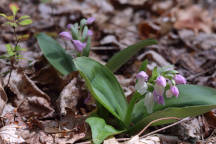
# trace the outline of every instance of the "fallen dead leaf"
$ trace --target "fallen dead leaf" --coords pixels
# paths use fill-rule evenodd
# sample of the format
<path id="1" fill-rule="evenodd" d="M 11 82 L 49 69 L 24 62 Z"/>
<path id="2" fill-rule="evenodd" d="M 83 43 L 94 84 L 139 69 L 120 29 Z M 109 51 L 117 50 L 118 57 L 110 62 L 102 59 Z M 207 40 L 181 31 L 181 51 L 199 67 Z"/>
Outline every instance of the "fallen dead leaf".
<path id="1" fill-rule="evenodd" d="M 160 64 L 158 65 L 163 67 L 164 66 L 172 65 L 168 62 L 167 61 L 167 60 L 158 53 L 154 51 L 150 50 L 151 51 L 148 51 L 142 54 L 137 58 L 138 60 L 143 61 L 145 58 L 149 60 L 150 59 L 154 61 L 158 64 Z"/>
<path id="2" fill-rule="evenodd" d="M 104 140 L 103 144 L 119 144 L 119 142 L 114 138 L 116 137 L 114 137 Z"/>
<path id="3" fill-rule="evenodd" d="M 17 70 L 13 70 L 12 72 L 10 81 L 8 86 L 11 91 L 15 96 L 14 99 L 14 103 L 18 108 L 18 112 L 22 112 L 20 114 L 24 115 L 27 117 L 32 117 L 37 116 L 41 118 L 50 117 L 53 115 L 54 111 L 54 110 L 51 106 L 50 101 L 50 97 L 38 88 L 30 78 L 25 74 L 21 71 Z M 7 75 L 8 76 L 4 79 L 4 83 L 7 83 L 8 81 L 9 76 Z"/>
<path id="4" fill-rule="evenodd" d="M 79 134 L 75 134 L 71 137 L 69 138 L 65 137 L 67 138 L 56 138 L 55 141 L 57 144 L 67 144 L 65 143 L 69 144 L 73 144 L 77 141 L 85 137 L 85 133 L 81 133 Z"/>
<path id="5" fill-rule="evenodd" d="M 4 107 L 7 102 L 8 99 L 3 87 L 1 81 L 0 82 L 0 116 L 2 114 Z"/>
<path id="6" fill-rule="evenodd" d="M 195 31 L 195 32 L 202 31 L 207 33 L 211 33 L 212 31 L 212 20 L 209 16 L 209 12 L 196 5 L 192 5 L 194 6 L 187 7 L 186 9 L 178 9 L 174 12 L 176 16 L 176 21 L 174 25 L 175 28 L 178 29 L 191 29 Z"/>
<path id="7" fill-rule="evenodd" d="M 160 138 L 157 136 L 147 136 L 149 137 L 141 138 L 140 141 L 141 142 L 144 144 L 161 144 Z"/>
<path id="8" fill-rule="evenodd" d="M 11 144 L 20 143 L 24 143 L 25 141 L 24 139 L 16 134 L 17 130 L 17 128 L 21 128 L 20 127 L 14 124 L 9 125 L 5 126 L 0 129 L 0 136 L 1 144 L 5 144 L 9 143 Z"/>

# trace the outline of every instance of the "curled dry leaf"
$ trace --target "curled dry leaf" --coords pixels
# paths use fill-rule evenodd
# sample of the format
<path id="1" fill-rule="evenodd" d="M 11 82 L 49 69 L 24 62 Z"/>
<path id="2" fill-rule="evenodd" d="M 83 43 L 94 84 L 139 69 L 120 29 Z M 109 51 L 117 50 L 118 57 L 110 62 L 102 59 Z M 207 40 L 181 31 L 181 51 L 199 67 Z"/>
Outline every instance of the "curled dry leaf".
<path id="1" fill-rule="evenodd" d="M 144 144 L 161 144 L 160 138 L 157 136 L 150 136 L 140 139 L 140 143 L 141 142 Z"/>
<path id="2" fill-rule="evenodd" d="M 20 127 L 14 124 L 12 124 L 10 125 L 5 126 L 0 129 L 0 140 L 1 144 L 5 144 L 9 143 L 11 144 L 20 143 L 24 143 L 25 141 L 22 137 L 17 135 L 16 132 L 17 132 L 17 128 L 18 128 Z"/>
<path id="3" fill-rule="evenodd" d="M 158 53 L 154 51 L 150 50 L 151 51 L 148 51 L 139 56 L 138 59 L 139 60 L 143 61 L 144 59 L 145 58 L 150 59 L 154 61 L 158 64 L 160 65 L 158 66 L 165 66 L 172 65 L 168 62 L 166 62 L 168 61 L 164 58 Z"/>
<path id="4" fill-rule="evenodd" d="M 81 133 L 79 134 L 75 134 L 70 138 L 56 138 L 55 141 L 57 144 L 64 144 L 68 143 L 69 144 L 73 144 L 77 141 L 85 137 L 85 133 Z"/>
<path id="5" fill-rule="evenodd" d="M 134 86 L 134 78 L 133 77 L 129 78 L 127 78 L 121 75 L 116 75 L 116 77 L 118 81 L 123 89 L 126 97 L 132 94 L 135 90 L 133 84 Z"/>
<path id="6" fill-rule="evenodd" d="M 26 131 L 22 133 L 26 136 L 25 137 L 26 143 L 31 144 L 54 144 L 54 141 L 53 136 L 52 136 L 49 134 L 44 133 L 46 132 L 40 131 L 34 132 L 36 131 L 31 132 L 26 130 Z"/>
<path id="7" fill-rule="evenodd" d="M 207 34 L 202 32 L 197 34 L 196 35 L 193 31 L 189 30 L 180 30 L 178 33 L 183 42 L 189 47 L 193 49 L 197 48 L 201 50 L 212 50 L 216 52 L 216 48 L 215 50 L 216 44 L 216 35 L 214 34 Z"/>
<path id="8" fill-rule="evenodd" d="M 40 97 L 34 96 L 32 97 L 28 97 L 19 105 L 18 110 L 18 111 L 22 116 L 31 117 L 45 118 L 52 117 L 54 112 L 54 109 L 50 107 L 50 103 L 45 99 Z"/>
<path id="9" fill-rule="evenodd" d="M 2 85 L 1 80 L 0 82 L 0 116 L 2 114 L 4 107 L 7 102 L 7 96 Z"/>
<path id="10" fill-rule="evenodd" d="M 58 104 L 59 102 L 59 106 L 61 115 L 66 115 L 66 108 L 69 108 L 75 111 L 76 109 L 77 104 L 80 97 L 80 93 L 78 87 L 77 88 L 78 84 L 77 85 L 78 81 L 77 78 L 73 78 L 69 84 L 64 88 L 60 94 L 60 96 L 57 101 Z"/>
<path id="11" fill-rule="evenodd" d="M 14 101 L 13 101 L 16 106 L 18 106 L 18 112 L 22 112 L 20 114 L 24 115 L 28 117 L 37 116 L 41 118 L 49 117 L 53 114 L 54 110 L 51 106 L 50 103 L 50 97 L 38 88 L 34 83 L 27 75 L 22 72 L 13 70 L 12 72 L 10 81 L 8 86 L 12 93 L 16 94 L 15 95 Z M 9 76 L 7 75 L 8 76 L 4 79 L 4 83 L 7 83 Z"/>
<path id="12" fill-rule="evenodd" d="M 139 34 L 141 38 L 141 39 L 152 38 L 158 38 L 160 35 L 161 27 L 157 24 L 151 21 L 142 21 L 139 25 L 138 30 L 139 28 Z"/>
<path id="13" fill-rule="evenodd" d="M 209 16 L 209 12 L 196 5 L 192 5 L 194 6 L 187 7 L 186 9 L 178 9 L 175 11 L 174 12 L 176 16 L 176 21 L 174 25 L 175 28 L 178 29 L 191 29 L 195 31 L 195 32 L 202 31 L 207 33 L 211 33 L 212 31 L 212 20 Z"/>
<path id="14" fill-rule="evenodd" d="M 106 140 L 104 140 L 103 144 L 119 144 L 119 142 L 114 138 L 116 137 L 111 137 L 113 138 L 110 138 Z"/>
<path id="15" fill-rule="evenodd" d="M 127 4 L 135 6 L 139 6 L 145 4 L 146 1 L 147 3 L 147 0 L 118 0 L 120 4 Z"/>
<path id="16" fill-rule="evenodd" d="M 160 144 L 160 138 L 157 136 L 150 136 L 143 138 L 139 138 L 139 136 L 137 135 L 135 136 L 130 140 L 124 143 L 125 144 Z"/>

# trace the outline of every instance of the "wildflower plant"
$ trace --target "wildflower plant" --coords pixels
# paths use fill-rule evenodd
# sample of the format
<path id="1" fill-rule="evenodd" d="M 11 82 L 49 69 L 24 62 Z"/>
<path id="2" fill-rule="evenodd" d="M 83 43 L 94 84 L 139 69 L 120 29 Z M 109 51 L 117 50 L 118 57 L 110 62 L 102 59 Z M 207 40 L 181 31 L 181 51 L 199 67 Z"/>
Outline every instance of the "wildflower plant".
<path id="1" fill-rule="evenodd" d="M 132 45 L 117 53 L 104 65 L 92 59 L 87 57 L 90 49 L 90 44 L 89 40 L 92 34 L 92 32 L 88 30 L 87 26 L 93 22 L 94 18 L 80 20 L 80 24 L 76 23 L 72 25 L 68 25 L 69 31 L 65 31 L 59 34 L 64 40 L 70 40 L 74 45 L 77 53 L 76 57 L 73 57 L 66 52 L 55 40 L 43 33 L 38 35 L 37 37 L 39 45 L 44 55 L 53 67 L 54 66 L 62 75 L 67 75 L 74 71 L 78 71 L 80 75 L 85 81 L 87 89 L 88 89 L 97 102 L 97 112 L 93 114 L 85 121 L 90 125 L 92 132 L 93 143 L 98 144 L 102 143 L 104 139 L 110 136 L 122 133 L 134 134 L 152 121 L 157 119 L 161 119 L 164 121 L 157 121 L 154 125 L 166 124 L 189 116 L 196 116 L 209 111 L 214 108 L 216 108 L 216 90 L 208 87 L 186 84 L 186 79 L 170 66 L 160 68 L 156 66 L 150 75 L 146 73 L 148 62 L 147 60 L 143 62 L 139 71 L 136 76 L 135 90 L 129 102 L 127 101 L 123 90 L 113 73 L 119 69 L 123 65 L 140 50 L 146 46 L 158 43 L 155 40 L 151 39 L 144 40 Z M 169 117 L 175 117 L 175 120 L 170 120 Z"/>
<path id="2" fill-rule="evenodd" d="M 88 29 L 88 25 L 91 25 L 95 20 L 95 18 L 91 17 L 87 19 L 83 18 L 78 25 L 78 23 L 73 24 L 69 24 L 68 23 L 67 28 L 69 31 L 64 31 L 59 34 L 59 36 L 63 39 L 67 41 L 71 41 L 73 44 L 75 48 L 76 55 L 79 56 L 88 56 L 89 54 L 91 43 L 91 37 L 93 34 L 92 30 L 90 30 Z"/>
<path id="3" fill-rule="evenodd" d="M 172 66 L 168 66 L 170 67 L 166 67 L 158 69 L 156 66 L 154 69 L 151 77 L 149 80 L 148 77 L 149 77 L 147 73 L 143 71 L 140 71 L 136 76 L 137 82 L 135 86 L 135 88 L 140 94 L 145 96 L 144 101 L 144 103 L 146 107 L 148 113 L 152 113 L 153 111 L 154 104 L 158 104 L 165 105 L 165 98 L 172 98 L 175 96 L 177 99 L 179 95 L 179 91 L 176 85 L 177 84 L 186 84 L 186 80 L 182 75 L 178 74 L 178 71 L 174 70 Z"/>
<path id="4" fill-rule="evenodd" d="M 23 58 L 20 54 L 21 51 L 25 51 L 25 48 L 22 48 L 19 44 L 20 40 L 25 39 L 29 36 L 27 35 L 18 36 L 16 32 L 17 28 L 21 26 L 26 26 L 31 24 L 32 22 L 31 17 L 27 15 L 22 15 L 24 16 L 17 17 L 17 13 L 19 10 L 19 6 L 14 3 L 13 3 L 9 5 L 9 9 L 11 10 L 12 15 L 9 15 L 9 16 L 3 13 L 0 13 L 0 16 L 4 17 L 6 22 L 3 25 L 11 27 L 13 30 L 13 34 L 15 38 L 15 42 L 12 46 L 12 44 L 7 44 L 5 45 L 7 52 L 7 54 L 1 56 L 0 58 L 7 59 L 9 59 L 11 68 L 8 81 L 9 84 L 11 74 L 13 69 L 15 69 L 15 65 L 19 60 Z"/>

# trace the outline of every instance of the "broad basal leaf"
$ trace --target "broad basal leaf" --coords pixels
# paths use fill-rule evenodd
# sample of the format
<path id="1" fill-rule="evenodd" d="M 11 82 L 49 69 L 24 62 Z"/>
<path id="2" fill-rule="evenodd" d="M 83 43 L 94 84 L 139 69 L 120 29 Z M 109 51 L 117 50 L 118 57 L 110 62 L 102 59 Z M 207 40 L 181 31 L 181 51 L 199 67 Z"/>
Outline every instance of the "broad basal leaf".
<path id="1" fill-rule="evenodd" d="M 104 140 L 105 139 L 110 136 L 121 133 L 123 131 L 119 131 L 114 128 L 111 126 L 106 124 L 104 120 L 104 119 L 97 117 L 91 117 L 87 119 L 86 122 L 90 125 L 92 133 L 92 137 L 93 141 L 94 144 L 101 144 Z"/>
<path id="2" fill-rule="evenodd" d="M 123 91 L 115 77 L 109 69 L 96 61 L 86 57 L 79 57 L 75 59 L 74 58 L 74 63 L 77 69 L 80 73 L 83 78 L 85 79 L 87 86 L 92 94 L 98 102 L 102 105 L 111 113 L 120 120 L 123 121 L 126 115 L 127 109 L 128 108 L 126 100 Z"/>
<path id="3" fill-rule="evenodd" d="M 148 114 L 144 105 L 144 101 L 142 100 L 137 103 L 133 111 L 132 120 L 135 125 L 136 123 L 136 125 L 133 129 L 141 128 L 153 120 L 165 117 L 175 117 L 182 118 L 190 116 L 196 116 L 209 111 L 214 108 L 216 108 L 216 90 L 212 88 L 194 85 L 180 85 L 178 86 L 180 93 L 178 100 L 174 97 L 169 99 L 165 98 L 165 102 L 166 104 L 165 106 L 156 104 L 154 108 L 154 112 L 152 114 Z M 155 123 L 155 125 L 164 124 L 172 121 L 163 121 L 161 122 Z"/>
<path id="4" fill-rule="evenodd" d="M 148 40 L 143 40 L 135 44 L 130 46 L 114 55 L 108 62 L 106 66 L 113 72 L 115 72 L 117 70 L 124 64 L 133 56 L 139 51 L 143 48 L 150 45 L 157 44 L 157 41 L 152 39 L 146 39 Z"/>
<path id="5" fill-rule="evenodd" d="M 66 75 L 70 73 L 75 70 L 74 63 L 73 65 L 72 57 L 66 53 L 64 49 L 59 45 L 59 43 L 47 35 L 43 33 L 41 33 L 37 35 L 37 39 L 40 47 L 43 53 L 46 58 L 50 63 L 53 67 L 54 67 L 60 72 L 64 75 Z"/>

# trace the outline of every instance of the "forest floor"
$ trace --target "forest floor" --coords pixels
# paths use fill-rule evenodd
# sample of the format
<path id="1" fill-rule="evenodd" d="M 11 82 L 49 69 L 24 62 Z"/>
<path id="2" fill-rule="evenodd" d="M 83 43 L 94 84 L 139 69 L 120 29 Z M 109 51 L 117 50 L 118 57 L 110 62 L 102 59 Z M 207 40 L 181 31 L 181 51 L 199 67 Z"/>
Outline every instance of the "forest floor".
<path id="1" fill-rule="evenodd" d="M 154 66 L 159 66 L 174 65 L 179 72 L 186 77 L 188 83 L 193 84 L 203 85 L 216 88 L 216 2 L 213 0 L 160 0 L 54 0 L 50 2 L 43 0 L 22 0 L 16 1 L 0 0 L 0 12 L 10 13 L 8 6 L 11 2 L 16 2 L 20 8 L 18 15 L 30 15 L 33 20 L 31 25 L 17 29 L 17 34 L 22 35 L 29 35 L 28 40 L 20 42 L 20 45 L 28 50 L 21 53 L 25 59 L 19 61 L 19 69 L 12 72 L 11 79 L 8 85 L 6 86 L 8 79 L 8 72 L 11 68 L 7 60 L 0 60 L 0 72 L 1 76 L 0 91 L 0 110 L 1 114 L 0 125 L 0 142 L 5 139 L 1 137 L 2 131 L 12 131 L 15 127 L 16 133 L 12 134 L 13 139 L 19 141 L 32 144 L 57 144 L 85 142 L 90 138 L 90 129 L 84 120 L 95 107 L 93 99 L 85 103 L 85 100 L 88 96 L 88 92 L 84 89 L 83 82 L 73 78 L 73 80 L 71 75 L 63 77 L 52 67 L 49 64 L 43 56 L 36 39 L 35 35 L 41 32 L 45 32 L 60 42 L 62 46 L 69 48 L 73 46 L 70 42 L 65 42 L 59 38 L 58 34 L 66 29 L 67 24 L 76 22 L 83 18 L 94 17 L 97 19 L 91 27 L 94 33 L 91 50 L 90 57 L 99 61 L 102 63 L 106 63 L 112 55 L 128 46 L 136 43 L 137 41 L 149 38 L 153 38 L 157 40 L 158 44 L 144 48 L 126 64 L 115 73 L 117 78 L 125 92 L 126 96 L 130 96 L 134 90 L 135 76 L 143 60 L 148 59 L 150 64 L 147 70 L 151 71 Z M 216 143 L 216 134 L 214 129 L 216 126 L 216 119 L 215 110 L 212 111 L 167 129 L 159 132 L 155 136 L 152 135 L 146 139 L 142 143 L 195 143 Z M 0 55 L 6 52 L 5 44 L 15 42 L 12 30 L 5 26 L 1 25 L 0 38 Z M 159 127 L 150 127 L 146 133 L 165 127 L 164 125 Z M 118 142 L 114 139 L 105 143 L 116 143 Z M 4 23 L 4 19 L 0 16 L 0 24 Z M 134 143 L 139 143 L 136 139 Z"/>

